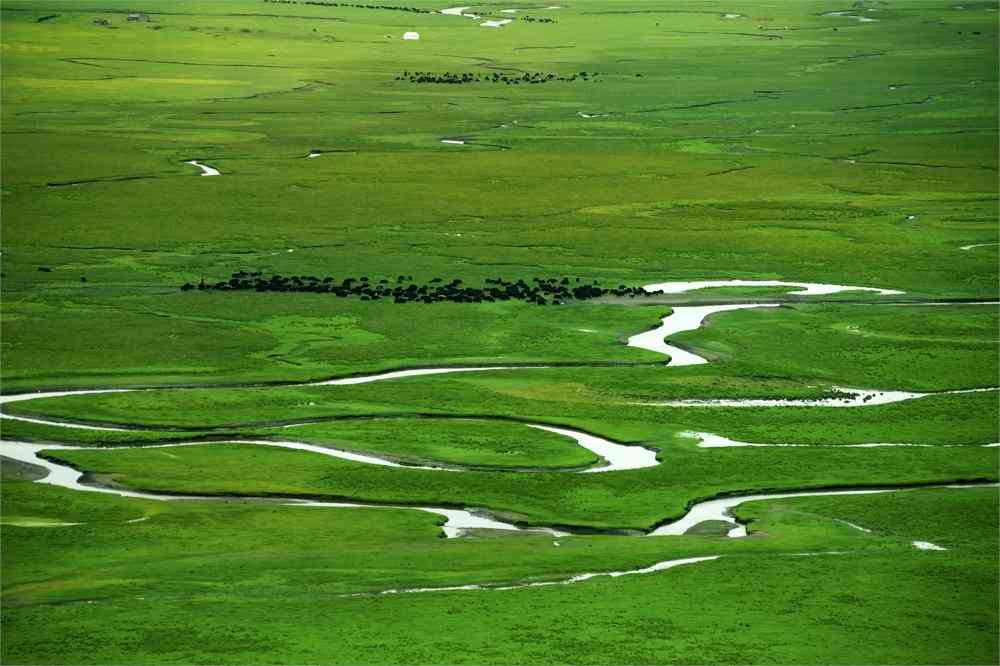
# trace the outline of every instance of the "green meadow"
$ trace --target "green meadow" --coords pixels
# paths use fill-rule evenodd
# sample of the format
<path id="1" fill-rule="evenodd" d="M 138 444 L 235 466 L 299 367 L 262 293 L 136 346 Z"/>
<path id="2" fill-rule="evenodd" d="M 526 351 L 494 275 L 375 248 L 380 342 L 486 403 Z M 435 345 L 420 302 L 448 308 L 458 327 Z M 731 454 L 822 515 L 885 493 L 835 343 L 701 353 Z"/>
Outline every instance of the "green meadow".
<path id="1" fill-rule="evenodd" d="M 0 5 L 0 77 L 3 165 L 0 187 L 0 394 L 111 388 L 132 390 L 3 402 L 1 419 L 2 662 L 10 664 L 993 664 L 997 654 L 998 421 L 998 9 L 997 0 L 743 0 L 486 1 L 447 15 L 429 0 L 381 4 L 247 0 L 7 0 Z M 740 285 L 634 298 L 604 297 L 543 306 L 521 301 L 422 303 L 320 293 L 187 290 L 181 285 L 222 282 L 238 271 L 379 283 L 557 279 L 629 287 L 669 281 L 744 280 L 824 283 L 896 290 L 802 295 L 792 286 Z M 746 502 L 731 510 L 749 536 L 729 539 L 730 522 L 707 519 L 680 536 L 641 536 L 711 498 L 794 491 L 893 488 L 887 493 L 797 497 Z M 779 304 L 713 314 L 667 341 L 707 361 L 689 366 L 627 342 L 693 305 Z M 569 438 L 531 425 L 556 426 L 656 452 L 655 466 L 579 475 L 604 457 Z M 464 508 L 523 527 L 562 527 L 572 535 L 474 528 L 444 539 L 445 516 L 406 507 Z M 48 483 L 42 463 L 73 467 L 94 487 L 198 497 L 168 501 L 83 492 Z M 794 402 L 842 397 L 844 388 L 922 394 L 887 404 L 796 406 Z M 395 468 L 244 441 L 295 441 L 399 463 Z M 336 385 L 315 382 L 405 369 L 493 368 Z M 656 403 L 711 399 L 793 401 L 773 406 L 699 407 Z M 708 433 L 757 446 L 702 449 L 693 433 Z M 15 461 L 11 442 L 53 445 L 33 461 Z M 390 505 L 365 508 L 290 506 L 293 499 Z M 410 81 L 414 72 L 466 80 L 462 83 Z M 717 558 L 640 573 L 669 559 Z M 221 172 L 204 178 L 194 160 Z"/>

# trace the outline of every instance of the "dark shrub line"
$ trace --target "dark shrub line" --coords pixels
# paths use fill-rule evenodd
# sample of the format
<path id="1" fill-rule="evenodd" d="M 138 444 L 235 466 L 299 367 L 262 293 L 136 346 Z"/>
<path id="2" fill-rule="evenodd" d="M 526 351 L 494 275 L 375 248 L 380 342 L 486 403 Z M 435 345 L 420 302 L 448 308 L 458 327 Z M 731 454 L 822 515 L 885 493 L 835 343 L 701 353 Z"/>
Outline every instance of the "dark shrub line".
<path id="1" fill-rule="evenodd" d="M 390 299 L 395 303 L 419 302 L 426 303 L 448 302 L 475 303 L 513 300 L 531 302 L 541 305 L 561 305 L 573 300 L 579 301 L 608 296 L 635 298 L 651 295 L 640 287 L 621 284 L 609 287 L 602 287 L 599 280 L 585 282 L 580 278 L 532 278 L 529 282 L 522 279 L 508 281 L 501 278 L 487 278 L 483 286 L 475 287 L 465 285 L 461 279 L 453 279 L 446 283 L 443 278 L 434 278 L 424 285 L 413 282 L 413 276 L 399 275 L 393 283 L 389 279 L 372 280 L 365 276 L 358 278 L 348 277 L 338 281 L 331 277 L 273 275 L 265 278 L 262 272 L 238 271 L 229 280 L 212 283 L 203 280 L 197 285 L 188 282 L 181 287 L 182 291 L 202 290 L 223 291 L 290 292 L 326 293 L 340 297 L 358 297 L 362 300 L 375 300 Z"/>

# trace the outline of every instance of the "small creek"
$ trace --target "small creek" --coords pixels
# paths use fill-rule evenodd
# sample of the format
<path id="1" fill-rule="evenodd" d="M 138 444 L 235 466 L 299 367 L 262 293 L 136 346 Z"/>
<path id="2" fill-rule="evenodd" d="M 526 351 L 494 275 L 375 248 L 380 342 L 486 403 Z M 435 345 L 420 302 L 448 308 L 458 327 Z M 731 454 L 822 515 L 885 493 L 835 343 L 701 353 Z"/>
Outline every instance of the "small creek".
<path id="1" fill-rule="evenodd" d="M 906 492 L 915 488 L 886 487 L 884 488 L 801 491 L 780 493 L 743 495 L 705 500 L 694 504 L 681 519 L 658 527 L 651 531 L 647 536 L 659 536 L 682 535 L 697 524 L 707 521 L 718 521 L 728 523 L 733 526 L 727 534 L 732 538 L 747 537 L 747 528 L 745 524 L 740 523 L 731 515 L 730 510 L 745 503 L 756 501 L 765 501 L 789 498 L 846 495 L 858 495 Z M 972 483 L 931 486 L 937 488 L 960 489 L 982 487 L 997 487 L 996 483 Z M 863 531 L 871 531 L 853 524 L 850 526 Z"/>
<path id="2" fill-rule="evenodd" d="M 785 443 L 755 443 L 733 440 L 716 434 L 704 432 L 685 432 L 681 435 L 698 440 L 697 447 L 709 449 L 716 448 L 730 448 L 751 447 L 772 448 L 776 447 L 783 448 L 789 447 L 800 448 L 871 448 L 894 447 L 941 448 L 950 448 L 974 446 L 986 448 L 999 447 L 1000 443 L 980 444 L 971 444 L 967 445 L 959 444 L 938 445 L 905 443 L 871 443 L 849 444 L 807 444 Z"/>
<path id="3" fill-rule="evenodd" d="M 198 167 L 202 171 L 201 176 L 217 176 L 221 175 L 220 171 L 215 168 L 199 162 L 195 160 L 190 160 L 185 163 Z"/>

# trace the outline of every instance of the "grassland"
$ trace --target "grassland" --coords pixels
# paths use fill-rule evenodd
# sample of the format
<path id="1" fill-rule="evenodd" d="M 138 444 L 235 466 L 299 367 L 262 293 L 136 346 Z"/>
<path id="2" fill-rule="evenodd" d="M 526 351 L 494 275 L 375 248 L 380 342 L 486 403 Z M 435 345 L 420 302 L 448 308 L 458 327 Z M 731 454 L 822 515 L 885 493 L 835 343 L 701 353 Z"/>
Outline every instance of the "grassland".
<path id="1" fill-rule="evenodd" d="M 454 17 L 239 1 L 146 3 L 154 22 L 125 22 L 123 2 L 103 5 L 114 30 L 91 23 L 105 14 L 74 2 L 17 3 L 5 3 L 5 151 L 19 167 L 6 175 L 3 195 L 12 215 L 4 230 L 6 317 L 4 376 L 9 387 L 278 379 L 361 370 L 358 355 L 397 321 L 393 310 L 337 302 L 335 318 L 316 316 L 319 300 L 174 293 L 185 280 L 220 279 L 241 268 L 288 274 L 391 275 L 484 277 L 562 274 L 632 282 L 723 277 L 805 279 L 899 288 L 913 296 L 993 298 L 997 247 L 960 251 L 961 244 L 996 241 L 993 14 L 986 5 L 958 12 L 945 3 L 893 3 L 871 24 L 820 16 L 829 3 L 756 2 L 748 20 L 725 20 L 706 3 L 628 8 L 595 2 L 561 13 L 555 25 L 520 25 L 493 31 Z M 609 72 L 601 83 L 534 86 L 414 86 L 393 81 L 399 68 Z M 441 316 L 454 320 L 452 343 L 492 321 L 490 308 L 454 312 L 415 304 L 403 317 L 417 342 L 391 335 L 397 363 L 454 358 L 439 346 Z M 503 341 L 480 354 L 459 348 L 462 358 L 518 356 L 518 348 L 544 338 L 546 316 L 589 319 L 598 314 L 539 315 L 534 308 L 501 310 Z M 451 135 L 511 146 L 507 151 L 438 143 Z M 195 156 L 220 168 L 223 177 L 201 179 L 184 160 Z M 425 33 L 416 45 L 384 38 L 406 26 Z M 552 359 L 568 340 L 522 357 Z M 618 314 L 609 333 L 628 331 L 630 314 Z M 43 326 L 56 331 L 44 341 L 22 342 Z M 343 151 L 303 160 L 313 148 Z M 147 174 L 145 181 L 101 180 Z M 607 40 L 608 25 L 627 38 Z M 46 184 L 96 179 L 75 187 Z M 330 334 L 345 342 L 331 354 Z M 133 344 L 114 344 L 123 329 Z M 577 112 L 612 114 L 584 119 Z"/>
<path id="2" fill-rule="evenodd" d="M 3 662 L 12 664 L 523 663 L 708 663 L 885 664 L 996 663 L 997 494 L 994 488 L 788 499 L 740 505 L 751 538 L 727 540 L 713 523 L 677 537 L 474 532 L 442 540 L 438 516 L 404 509 L 318 509 L 239 498 L 266 495 L 482 508 L 519 523 L 645 530 L 709 496 L 767 490 L 946 483 L 999 478 L 997 391 L 933 395 L 895 404 L 849 408 L 693 408 L 641 404 L 688 398 L 816 398 L 842 387 L 934 393 L 998 386 L 997 305 L 929 303 L 997 300 L 998 3 L 895 0 L 850 9 L 874 21 L 823 15 L 846 8 L 826 0 L 751 0 L 739 7 L 694 0 L 580 0 L 556 10 L 520 2 L 475 5 L 484 18 L 543 16 L 557 21 L 485 28 L 469 18 L 388 10 L 235 0 L 8 0 L 0 7 L 3 145 L 0 393 L 110 386 L 158 389 L 5 403 L 4 413 L 142 429 L 102 432 L 3 419 L 3 439 L 86 447 L 45 452 L 107 485 L 221 497 L 212 501 L 161 502 L 76 492 L 34 483 L 39 469 L 2 459 Z M 563 277 L 636 285 L 672 280 L 748 279 L 822 282 L 902 290 L 892 297 L 859 292 L 804 298 L 781 288 L 742 287 L 544 307 L 525 303 L 397 304 L 304 293 L 180 292 L 181 284 L 222 280 L 239 270 L 296 275 L 463 280 Z M 679 306 L 723 302 L 782 303 L 782 307 L 720 313 L 670 341 L 709 360 L 707 364 L 669 368 L 665 356 L 624 344 Z M 528 423 L 565 426 L 658 451 L 656 467 L 597 475 L 551 471 L 595 463 L 594 454 Z M 719 559 L 664 571 L 541 588 L 375 595 L 389 589 L 562 580 L 583 572 L 623 571 L 670 559 L 713 555 Z M 485 468 L 463 473 L 381 467 L 230 441 L 250 438 L 293 439 L 420 464 L 430 462 Z M 415 84 L 395 78 L 403 72 L 598 74 L 542 84 Z M 543 366 L 338 386 L 301 386 L 305 382 L 403 368 L 475 365 Z M 698 449 L 690 430 L 761 444 L 797 443 L 802 447 Z M 197 439 L 214 442 L 179 448 L 121 448 Z M 192 158 L 219 169 L 219 177 L 201 178 Z M 447 5 L 408 0 L 400 4 L 438 11 Z M 853 448 L 868 443 L 917 444 L 921 447 Z M 918 551 L 917 539 L 948 550 Z"/>
<path id="3" fill-rule="evenodd" d="M 766 538 L 732 540 L 716 537 L 567 537 L 553 547 L 551 537 L 531 536 L 497 539 L 438 540 L 433 517 L 408 511 L 325 510 L 240 503 L 134 502 L 8 481 L 3 512 L 87 522 L 71 528 L 30 528 L 3 526 L 8 660 L 53 663 L 208 661 L 220 663 L 270 663 L 276 653 L 290 660 L 384 663 L 389 649 L 397 660 L 417 663 L 436 658 L 445 643 L 455 663 L 604 663 L 607 649 L 630 661 L 656 661 L 670 655 L 704 663 L 753 660 L 783 663 L 821 663 L 979 661 L 996 646 L 992 597 L 996 584 L 996 490 L 932 490 L 853 498 L 811 498 L 751 504 L 740 510 Z M 720 560 L 654 574 L 540 589 L 344 597 L 357 591 L 525 580 L 558 580 L 580 571 L 626 569 L 669 558 L 721 554 Z M 945 553 L 917 551 L 909 544 L 918 538 L 950 548 Z M 47 640 L 28 627 L 42 620 L 61 640 Z M 844 519 L 876 530 L 867 535 L 835 521 Z M 795 553 L 840 550 L 842 555 L 803 557 Z M 871 623 L 878 623 L 882 640 L 870 642 Z M 96 626 L 103 627 L 100 641 L 90 642 Z M 726 640 L 703 640 L 707 633 Z"/>

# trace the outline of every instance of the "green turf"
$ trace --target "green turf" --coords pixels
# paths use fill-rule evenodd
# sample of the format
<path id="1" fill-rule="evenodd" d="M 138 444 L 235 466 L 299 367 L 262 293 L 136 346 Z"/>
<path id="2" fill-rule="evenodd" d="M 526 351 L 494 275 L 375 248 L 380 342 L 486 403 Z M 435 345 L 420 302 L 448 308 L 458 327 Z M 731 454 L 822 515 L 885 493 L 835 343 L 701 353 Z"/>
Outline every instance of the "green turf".
<path id="1" fill-rule="evenodd" d="M 436 539 L 435 517 L 406 510 L 315 509 L 256 504 L 130 501 L 16 483 L 4 493 L 4 509 L 84 525 L 46 529 L 4 526 L 6 661 L 13 663 L 208 661 L 215 663 L 270 663 L 277 651 L 296 662 L 319 658 L 341 662 L 385 663 L 388 648 L 394 661 L 423 662 L 440 653 L 443 635 L 455 663 L 605 663 L 609 649 L 634 661 L 672 660 L 705 663 L 736 661 L 737 655 L 765 649 L 768 663 L 855 663 L 864 659 L 897 663 L 989 663 L 996 646 L 996 611 L 989 602 L 996 585 L 996 490 L 931 490 L 862 497 L 810 498 L 750 504 L 739 512 L 755 518 L 753 530 L 764 537 L 736 540 L 713 537 L 565 537 L 529 536 L 488 541 Z M 340 595 L 396 588 L 564 579 L 576 573 L 643 567 L 659 560 L 721 553 L 722 559 L 649 575 L 597 579 L 569 586 L 505 591 L 468 591 L 374 597 L 345 597 Z M 944 552 L 916 551 L 908 542 L 920 538 L 949 548 Z M 47 640 L 29 627 L 43 618 L 62 640 Z M 866 535 L 836 521 L 853 520 L 876 530 Z M 700 641 L 707 629 L 727 635 L 727 641 Z M 870 622 L 878 621 L 883 640 L 870 642 Z M 843 555 L 803 557 L 795 553 L 841 550 Z M 103 640 L 78 649 L 98 626 Z"/>
<path id="2" fill-rule="evenodd" d="M 563 468 L 584 467 L 599 462 L 598 456 L 580 447 L 571 438 L 513 423 L 474 419 L 404 419 L 372 419 L 332 422 L 286 429 L 273 429 L 260 431 L 267 437 L 277 439 L 290 439 L 348 450 L 374 453 L 405 462 L 420 463 L 433 462 L 474 467 L 513 468 Z"/>

